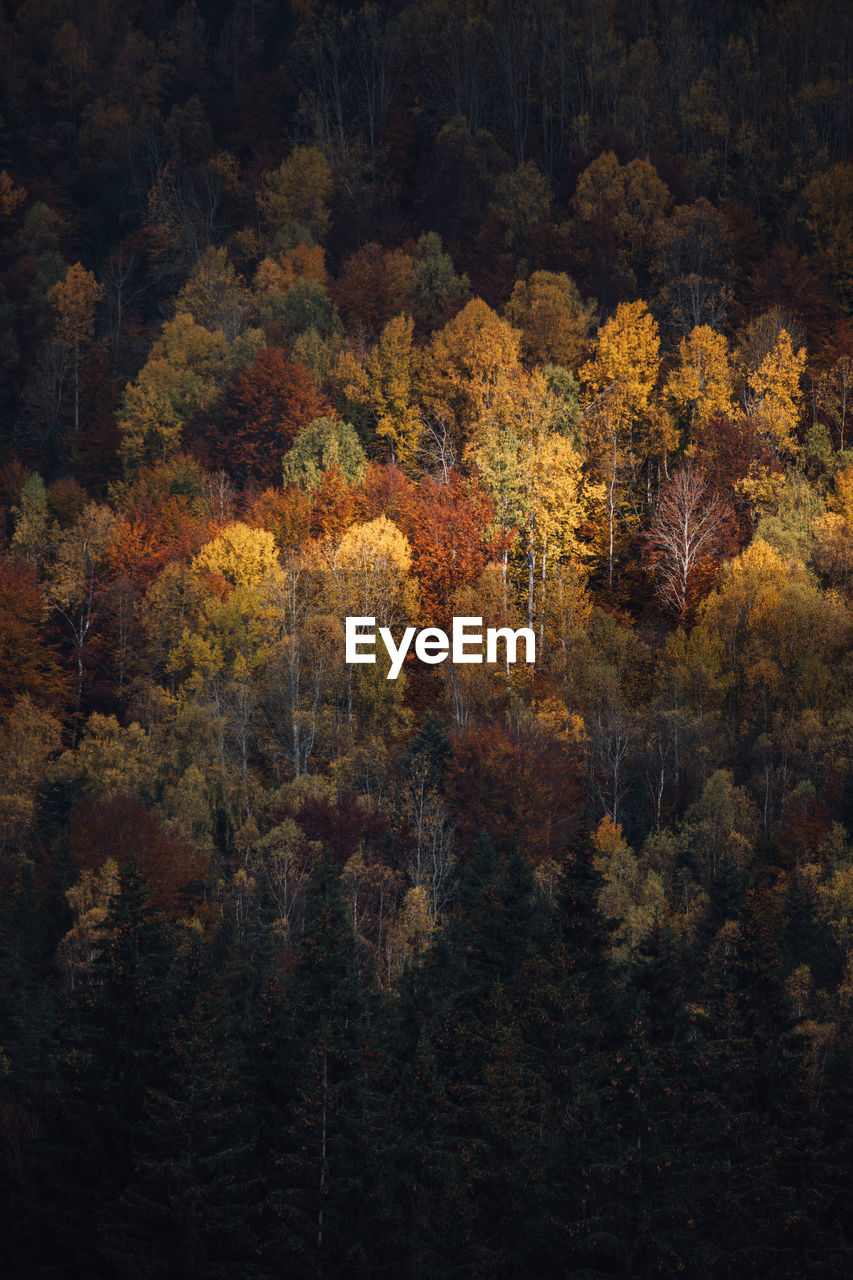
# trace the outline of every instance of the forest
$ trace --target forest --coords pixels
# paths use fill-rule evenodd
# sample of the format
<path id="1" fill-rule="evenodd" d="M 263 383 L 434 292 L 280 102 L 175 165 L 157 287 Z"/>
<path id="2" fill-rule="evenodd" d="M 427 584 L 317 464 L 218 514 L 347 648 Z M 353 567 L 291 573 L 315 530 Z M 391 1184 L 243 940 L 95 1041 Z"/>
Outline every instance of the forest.
<path id="1" fill-rule="evenodd" d="M 0 1268 L 10 1280 L 574 1280 L 670 1276 L 821 1280 L 853 1276 L 853 54 L 853 14 L 846 0 L 356 0 L 0 0 Z M 536 662 L 428 663 L 378 643 L 373 665 L 345 661 L 346 618 L 369 617 L 394 637 L 468 618 L 534 635 Z"/>

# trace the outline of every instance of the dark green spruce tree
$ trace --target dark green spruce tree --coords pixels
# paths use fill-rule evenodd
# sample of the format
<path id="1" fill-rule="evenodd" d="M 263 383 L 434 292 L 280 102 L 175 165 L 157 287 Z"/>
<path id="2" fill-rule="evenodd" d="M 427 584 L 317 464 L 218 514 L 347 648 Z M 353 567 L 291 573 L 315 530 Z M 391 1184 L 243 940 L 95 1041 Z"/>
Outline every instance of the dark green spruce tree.
<path id="1" fill-rule="evenodd" d="M 362 1117 L 363 1071 L 362 1056 L 369 1001 L 357 974 L 353 934 L 340 891 L 338 870 L 324 857 L 307 896 L 304 933 L 296 941 L 283 975 L 272 978 L 259 1007 L 252 1034 L 259 1110 L 258 1148 L 263 1188 L 261 1231 L 264 1263 L 270 1274 L 297 1278 L 358 1276 L 362 1264 L 364 1221 L 360 1211 L 366 1156 Z"/>

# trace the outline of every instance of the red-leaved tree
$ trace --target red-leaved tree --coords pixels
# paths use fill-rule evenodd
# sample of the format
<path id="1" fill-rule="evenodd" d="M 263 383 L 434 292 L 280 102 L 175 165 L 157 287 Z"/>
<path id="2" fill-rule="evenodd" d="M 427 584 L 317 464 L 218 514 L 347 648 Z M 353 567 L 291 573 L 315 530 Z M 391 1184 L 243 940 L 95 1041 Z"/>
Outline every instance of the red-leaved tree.
<path id="1" fill-rule="evenodd" d="M 217 458 L 232 475 L 250 476 L 267 483 L 279 481 L 282 455 L 290 446 L 296 434 L 313 420 L 329 412 L 329 405 L 314 384 L 307 368 L 300 362 L 290 361 L 278 347 L 263 347 L 253 364 L 236 375 L 227 393 L 226 402 L 225 429 L 218 443 Z"/>
<path id="2" fill-rule="evenodd" d="M 437 624 L 449 616 L 453 594 L 460 588 L 475 584 L 491 555 L 487 532 L 488 527 L 494 516 L 493 500 L 476 482 L 466 481 L 456 472 L 451 472 L 446 483 L 426 475 L 404 503 L 399 522 L 412 545 L 413 567 L 420 583 L 423 618 Z"/>

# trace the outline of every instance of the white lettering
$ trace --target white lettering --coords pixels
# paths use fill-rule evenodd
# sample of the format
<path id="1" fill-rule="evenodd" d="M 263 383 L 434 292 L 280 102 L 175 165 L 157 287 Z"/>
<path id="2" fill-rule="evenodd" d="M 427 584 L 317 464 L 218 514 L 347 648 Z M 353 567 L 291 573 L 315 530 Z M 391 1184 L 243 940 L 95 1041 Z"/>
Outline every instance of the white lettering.
<path id="1" fill-rule="evenodd" d="M 482 632 L 472 633 L 466 632 L 466 625 L 477 626 L 482 625 L 482 617 L 453 617 L 453 647 L 452 658 L 453 662 L 458 664 L 469 663 L 483 663 L 482 654 L 469 654 L 465 652 L 465 644 L 478 644 L 482 646 Z"/>
<path id="2" fill-rule="evenodd" d="M 415 654 L 423 663 L 434 664 L 444 661 L 449 651 L 449 641 L 446 632 L 438 628 L 425 628 L 418 633 L 415 644 Z"/>
<path id="3" fill-rule="evenodd" d="M 377 629 L 391 660 L 386 678 L 396 680 L 411 649 L 421 662 L 432 665 L 443 662 L 450 656 L 454 663 L 465 664 L 498 663 L 498 642 L 504 642 L 506 667 L 519 661 L 519 641 L 525 643 L 524 661 L 532 665 L 536 659 L 536 634 L 531 628 L 487 628 L 484 637 L 481 617 L 463 616 L 452 619 L 452 642 L 445 630 L 431 626 L 420 630 L 413 626 L 406 627 L 398 645 L 389 627 L 381 627 Z M 345 618 L 346 662 L 375 664 L 377 659 L 374 649 L 376 643 L 375 618 L 364 616 Z M 485 637 L 485 660 L 482 653 Z"/>
<path id="4" fill-rule="evenodd" d="M 381 627 L 379 633 L 391 658 L 391 665 L 387 678 L 395 680 L 398 676 L 416 630 L 413 626 L 406 628 L 399 647 L 395 646 L 393 635 L 389 628 Z"/>
<path id="5" fill-rule="evenodd" d="M 498 662 L 497 651 L 497 641 L 502 638 L 506 644 L 506 660 L 509 665 L 517 662 L 517 647 L 519 639 L 523 639 L 525 644 L 525 662 L 530 663 L 535 662 L 535 635 L 532 629 L 522 628 L 514 631 L 509 628 L 488 628 L 487 632 L 486 647 L 486 663 L 494 663 Z"/>
<path id="6" fill-rule="evenodd" d="M 375 653 L 368 654 L 359 652 L 359 647 L 375 643 L 375 634 L 372 630 L 369 634 L 359 635 L 359 628 L 375 625 L 375 617 L 368 617 L 347 617 L 345 625 L 345 659 L 347 663 L 375 663 L 376 659 Z"/>

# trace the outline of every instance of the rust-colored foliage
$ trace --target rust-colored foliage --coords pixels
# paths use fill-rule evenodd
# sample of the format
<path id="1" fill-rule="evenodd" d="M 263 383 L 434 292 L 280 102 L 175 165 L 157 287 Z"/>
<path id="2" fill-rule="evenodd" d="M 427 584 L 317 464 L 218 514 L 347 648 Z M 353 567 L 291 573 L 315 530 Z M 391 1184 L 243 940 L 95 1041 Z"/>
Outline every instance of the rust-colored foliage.
<path id="1" fill-rule="evenodd" d="M 416 488 L 400 467 L 394 463 L 383 464 L 371 463 L 367 469 L 363 483 L 363 519 L 371 520 L 382 514 L 397 524 L 407 503 L 411 502 Z"/>
<path id="2" fill-rule="evenodd" d="M 251 476 L 268 483 L 279 478 L 282 456 L 300 430 L 329 411 L 329 406 L 314 384 L 304 363 L 288 360 L 279 347 L 263 347 L 253 364 L 236 375 L 226 394 L 226 427 L 215 448 L 215 453 L 233 474 Z"/>
<path id="3" fill-rule="evenodd" d="M 42 594 L 31 568 L 10 558 L 0 559 L 0 670 L 2 677 L 0 684 L 0 710 L 7 710 L 18 696 L 28 695 L 39 705 L 52 708 L 60 707 L 68 692 L 55 645 L 44 633 Z"/>
<path id="4" fill-rule="evenodd" d="M 169 562 L 187 558 L 198 550 L 212 533 L 210 520 L 200 518 L 188 495 L 173 494 L 156 503 L 150 499 L 146 499 L 117 524 L 109 558 L 112 573 L 129 577 L 140 588 L 144 588 Z"/>
<path id="5" fill-rule="evenodd" d="M 349 485 L 336 463 L 324 471 L 319 485 L 312 491 L 311 526 L 314 532 L 333 539 L 339 539 L 358 518 L 360 507 L 360 495 L 356 486 Z"/>
<path id="6" fill-rule="evenodd" d="M 271 488 L 264 489 L 254 500 L 244 514 L 244 520 L 250 527 L 265 529 L 274 534 L 277 547 L 282 551 L 299 548 L 309 538 L 312 508 L 310 496 L 295 485 L 283 490 Z"/>
<path id="7" fill-rule="evenodd" d="M 533 864 L 563 861 L 580 824 L 584 790 L 576 766 L 561 743 L 546 732 L 510 731 L 500 722 L 466 728 L 455 742 L 445 781 L 445 792 L 455 811 L 461 848 L 472 848 L 482 831 L 486 831 L 498 849 L 523 851 Z"/>
<path id="8" fill-rule="evenodd" d="M 173 917 L 183 915 L 191 909 L 203 886 L 206 870 L 205 862 L 184 840 L 167 831 L 156 814 L 146 809 L 132 796 L 119 796 L 79 800 L 72 812 L 70 822 L 70 848 L 73 859 L 80 870 L 99 870 L 110 857 L 120 868 L 135 860 L 148 880 L 155 909 Z"/>
<path id="9" fill-rule="evenodd" d="M 294 816 L 308 839 L 319 842 L 330 851 L 334 861 L 343 864 L 360 849 L 368 861 L 385 853 L 388 840 L 388 819 L 383 812 L 362 802 L 353 793 L 345 792 L 334 798 L 314 795 L 305 798 Z"/>
<path id="10" fill-rule="evenodd" d="M 477 581 L 491 555 L 487 529 L 494 516 L 494 501 L 473 481 L 467 481 L 457 472 L 451 472 L 446 483 L 426 476 L 402 507 L 400 525 L 411 543 L 413 555 L 413 568 L 420 582 L 424 618 L 437 624 L 449 616 L 452 596 L 456 591 Z"/>
<path id="11" fill-rule="evenodd" d="M 757 265 L 748 279 L 738 317 L 743 321 L 777 308 L 784 316 L 792 316 L 804 326 L 810 350 L 824 351 L 831 343 L 833 312 L 832 299 L 826 287 L 802 256 L 790 245 L 779 241 Z"/>
<path id="12" fill-rule="evenodd" d="M 411 275 L 411 259 L 401 251 L 384 252 L 379 244 L 372 242 L 363 246 L 348 258 L 338 279 L 332 289 L 333 299 L 349 324 L 361 324 L 372 334 L 377 334 L 384 324 L 404 309 L 407 289 Z"/>

